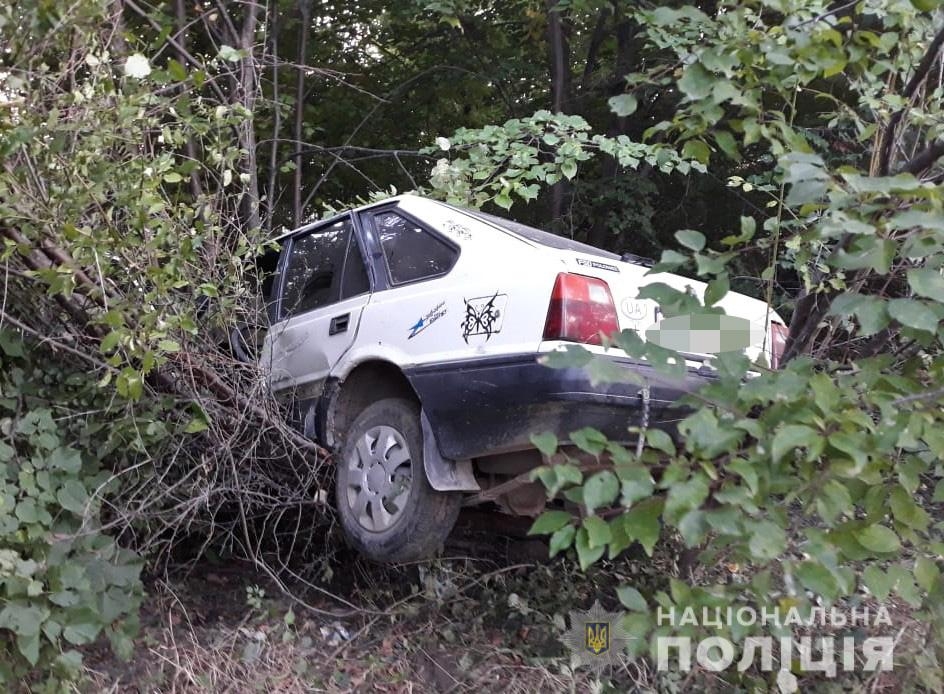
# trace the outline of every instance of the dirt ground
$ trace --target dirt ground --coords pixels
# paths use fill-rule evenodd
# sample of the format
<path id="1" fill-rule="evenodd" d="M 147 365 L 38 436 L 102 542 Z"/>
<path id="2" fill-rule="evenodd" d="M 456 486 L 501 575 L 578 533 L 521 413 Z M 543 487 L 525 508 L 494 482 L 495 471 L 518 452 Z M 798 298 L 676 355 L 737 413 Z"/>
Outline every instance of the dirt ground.
<path id="1" fill-rule="evenodd" d="M 614 588 L 629 582 L 645 593 L 665 586 L 669 576 L 679 575 L 678 555 L 668 542 L 651 559 L 632 553 L 613 562 L 601 562 L 584 575 L 567 559 L 548 560 L 546 543 L 526 536 L 527 521 L 515 523 L 493 513 L 465 512 L 440 559 L 393 568 L 369 564 L 338 546 L 306 565 L 283 567 L 277 577 L 257 566 L 209 557 L 149 579 L 134 656 L 128 663 L 116 659 L 105 643 L 86 650 L 86 678 L 79 689 L 90 692 L 500 692 L 511 694 L 519 692 L 732 691 L 714 672 L 656 673 L 645 659 L 627 662 L 598 681 L 584 668 L 572 669 L 571 656 L 560 640 L 570 610 L 587 609 L 597 598 L 607 610 L 619 609 Z M 896 673 L 882 673 L 865 680 L 802 684 L 800 691 L 915 691 L 911 676 L 896 669 Z"/>
<path id="2" fill-rule="evenodd" d="M 282 586 L 252 564 L 206 559 L 149 581 L 134 658 L 126 663 L 115 658 L 105 643 L 86 652 L 87 678 L 83 690 L 100 692 L 318 692 L 376 691 L 385 692 L 483 692 L 588 691 L 594 684 L 584 671 L 571 671 L 569 654 L 559 639 L 566 610 L 583 608 L 606 591 L 614 602 L 613 592 L 573 573 L 570 561 L 548 561 L 546 543 L 524 537 L 525 525 L 513 523 L 496 536 L 490 516 L 471 514 L 462 518 L 441 559 L 394 568 L 372 565 L 342 550 L 323 562 L 282 571 Z"/>

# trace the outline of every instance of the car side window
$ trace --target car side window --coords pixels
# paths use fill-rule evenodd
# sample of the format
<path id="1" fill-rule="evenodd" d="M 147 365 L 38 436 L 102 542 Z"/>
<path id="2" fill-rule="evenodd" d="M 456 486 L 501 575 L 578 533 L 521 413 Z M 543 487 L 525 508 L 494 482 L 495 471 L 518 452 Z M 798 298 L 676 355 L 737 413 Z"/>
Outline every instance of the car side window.
<path id="1" fill-rule="evenodd" d="M 459 253 L 454 247 L 405 217 L 393 211 L 385 211 L 374 215 L 374 222 L 391 280 L 394 285 L 441 276 L 447 273 L 455 263 Z"/>
<path id="2" fill-rule="evenodd" d="M 350 219 L 345 219 L 331 225 L 294 238 L 292 244 L 286 270 L 282 294 L 281 318 L 286 318 L 319 308 L 349 297 L 369 291 L 369 283 L 361 256 L 357 249 Z"/>
<path id="3" fill-rule="evenodd" d="M 352 233 L 349 241 L 342 279 L 341 299 L 347 299 L 370 291 L 370 282 L 363 256 L 360 251 L 356 235 Z"/>

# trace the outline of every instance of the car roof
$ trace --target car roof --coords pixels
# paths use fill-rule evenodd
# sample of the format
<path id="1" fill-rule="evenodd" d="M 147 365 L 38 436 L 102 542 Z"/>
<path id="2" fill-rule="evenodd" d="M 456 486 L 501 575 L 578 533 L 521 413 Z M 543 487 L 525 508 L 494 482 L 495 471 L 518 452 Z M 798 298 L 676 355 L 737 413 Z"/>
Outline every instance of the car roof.
<path id="1" fill-rule="evenodd" d="M 387 198 L 347 209 L 333 216 L 322 219 L 312 221 L 295 228 L 283 232 L 275 237 L 273 241 L 281 241 L 286 238 L 316 226 L 326 225 L 339 220 L 353 213 L 363 211 L 374 207 L 388 204 L 405 199 L 418 199 L 439 204 L 439 202 L 431 199 L 416 195 L 407 193 Z"/>
<path id="2" fill-rule="evenodd" d="M 621 260 L 619 255 L 572 239 L 523 224 L 516 221 L 476 210 L 453 205 L 415 194 L 405 193 L 351 208 L 326 219 L 313 221 L 278 235 L 274 240 L 279 241 L 310 228 L 322 225 L 328 225 L 352 213 L 358 212 L 408 199 L 430 203 L 451 209 L 476 219 L 531 245 L 538 245 L 560 250 L 565 250 L 603 257 L 615 260 Z"/>
<path id="3" fill-rule="evenodd" d="M 619 255 L 573 239 L 526 225 L 516 221 L 476 210 L 463 208 L 443 203 L 439 203 L 447 207 L 454 209 L 488 224 L 527 242 L 552 248 L 556 250 L 565 250 L 617 260 L 622 259 Z"/>

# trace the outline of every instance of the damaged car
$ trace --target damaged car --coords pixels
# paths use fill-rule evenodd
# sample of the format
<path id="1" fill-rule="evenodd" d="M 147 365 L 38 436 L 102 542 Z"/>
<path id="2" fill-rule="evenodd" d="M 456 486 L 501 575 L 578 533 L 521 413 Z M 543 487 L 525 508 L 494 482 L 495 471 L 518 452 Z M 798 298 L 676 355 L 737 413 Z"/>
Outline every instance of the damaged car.
<path id="1" fill-rule="evenodd" d="M 336 467 L 335 504 L 347 540 L 363 555 L 381 562 L 407 561 L 428 556 L 440 549 L 463 504 L 489 502 L 512 514 L 536 515 L 546 507 L 544 488 L 522 476 L 545 462 L 530 435 L 549 430 L 565 443 L 572 431 L 593 426 L 614 441 L 630 442 L 629 426 L 637 424 L 644 399 L 650 426 L 669 426 L 683 416 L 677 400 L 712 379 L 709 353 L 683 352 L 685 376 L 669 379 L 647 362 L 605 349 L 603 336 L 627 329 L 645 336 L 661 319 L 658 303 L 638 296 L 640 288 L 655 281 L 703 294 L 705 284 L 669 273 L 648 274 L 650 264 L 635 256 L 621 256 L 511 221 L 406 194 L 291 231 L 279 240 L 278 259 L 267 285 L 270 325 L 259 356 L 273 393 L 291 403 L 292 421 L 302 433 L 332 451 Z M 787 332 L 783 322 L 763 301 L 729 292 L 719 304 L 726 314 L 761 326 L 744 350 L 751 359 L 763 354 L 775 366 Z M 593 384 L 583 368 L 550 369 L 539 358 L 575 342 L 637 375 L 636 382 Z"/>

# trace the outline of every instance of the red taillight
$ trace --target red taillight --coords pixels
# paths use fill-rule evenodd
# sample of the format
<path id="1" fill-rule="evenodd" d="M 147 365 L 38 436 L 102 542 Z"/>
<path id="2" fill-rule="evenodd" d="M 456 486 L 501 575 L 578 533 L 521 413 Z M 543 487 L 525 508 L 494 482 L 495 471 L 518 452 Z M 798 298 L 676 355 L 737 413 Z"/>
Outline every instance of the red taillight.
<path id="1" fill-rule="evenodd" d="M 771 368 L 775 369 L 779 368 L 786 343 L 789 330 L 787 326 L 779 323 L 771 323 L 771 358 L 770 360 Z"/>
<path id="2" fill-rule="evenodd" d="M 601 344 L 601 333 L 609 335 L 619 330 L 618 319 L 614 302 L 607 283 L 597 278 L 574 274 L 560 273 L 557 277 L 551 296 L 544 333 L 544 338 L 548 340 L 561 340 L 589 344 Z"/>

